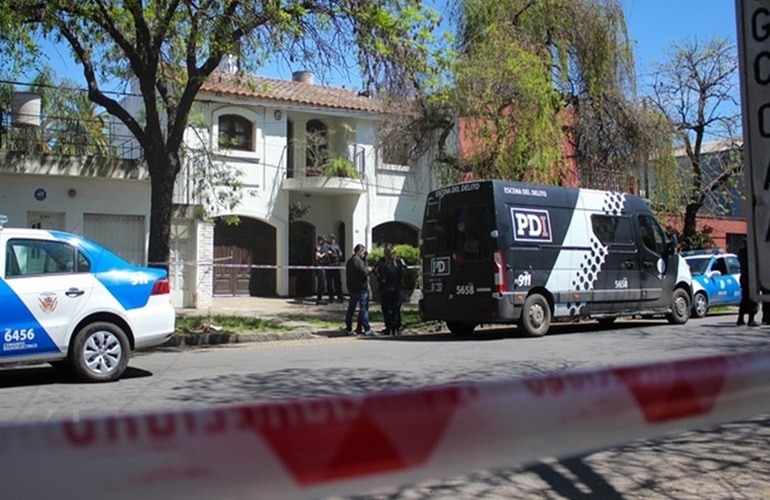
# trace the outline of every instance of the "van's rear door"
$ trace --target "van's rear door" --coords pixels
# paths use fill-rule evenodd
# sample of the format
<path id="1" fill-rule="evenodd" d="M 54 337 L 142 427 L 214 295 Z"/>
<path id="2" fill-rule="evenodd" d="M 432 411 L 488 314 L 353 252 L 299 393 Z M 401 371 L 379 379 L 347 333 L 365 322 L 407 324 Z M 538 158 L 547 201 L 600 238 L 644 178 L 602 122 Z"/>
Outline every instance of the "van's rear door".
<path id="1" fill-rule="evenodd" d="M 427 202 L 423 230 L 423 318 L 479 323 L 493 319 L 497 316 L 497 301 L 492 295 L 495 290 L 494 255 L 497 249 L 497 241 L 491 236 L 495 226 L 495 209 L 492 192 L 492 183 L 481 182 L 453 186 L 461 189 L 445 192 L 435 191 Z"/>

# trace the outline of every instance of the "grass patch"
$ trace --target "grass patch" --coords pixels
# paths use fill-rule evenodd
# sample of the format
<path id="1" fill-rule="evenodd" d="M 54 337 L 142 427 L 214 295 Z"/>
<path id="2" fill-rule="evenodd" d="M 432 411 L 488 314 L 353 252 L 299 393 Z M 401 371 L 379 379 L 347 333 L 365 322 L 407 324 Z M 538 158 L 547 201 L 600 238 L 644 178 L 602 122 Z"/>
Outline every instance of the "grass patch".
<path id="1" fill-rule="evenodd" d="M 176 319 L 176 328 L 175 333 L 181 334 L 190 333 L 240 333 L 263 332 L 290 331 L 293 328 L 288 327 L 277 321 L 248 317 L 216 315 L 214 316 L 178 316 Z"/>

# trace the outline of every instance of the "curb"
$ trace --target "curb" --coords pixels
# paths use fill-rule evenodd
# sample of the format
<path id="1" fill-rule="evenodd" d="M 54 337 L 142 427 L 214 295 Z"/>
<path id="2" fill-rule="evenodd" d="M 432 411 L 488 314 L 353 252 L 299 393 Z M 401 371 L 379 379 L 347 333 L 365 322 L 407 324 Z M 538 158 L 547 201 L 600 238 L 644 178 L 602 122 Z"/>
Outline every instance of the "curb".
<path id="1" fill-rule="evenodd" d="M 303 340 L 321 338 L 325 336 L 305 331 L 292 331 L 288 332 L 242 333 L 220 333 L 220 332 L 196 334 L 191 333 L 179 334 L 175 334 L 161 347 L 188 347 L 220 345 L 283 340 Z"/>

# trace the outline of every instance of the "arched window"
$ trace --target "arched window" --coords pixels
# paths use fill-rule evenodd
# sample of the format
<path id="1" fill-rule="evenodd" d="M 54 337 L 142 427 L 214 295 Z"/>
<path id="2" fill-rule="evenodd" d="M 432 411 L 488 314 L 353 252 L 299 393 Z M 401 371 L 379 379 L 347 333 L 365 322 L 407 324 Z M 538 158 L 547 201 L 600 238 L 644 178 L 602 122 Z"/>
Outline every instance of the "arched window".
<path id="1" fill-rule="evenodd" d="M 218 140 L 220 149 L 233 149 L 247 151 L 254 151 L 254 126 L 252 122 L 245 118 L 238 115 L 228 114 L 219 117 L 219 131 Z"/>
<path id="2" fill-rule="evenodd" d="M 318 120 L 314 119 L 307 122 L 306 127 L 306 167 L 309 172 L 319 173 L 327 159 L 328 155 L 328 130 L 326 125 Z"/>

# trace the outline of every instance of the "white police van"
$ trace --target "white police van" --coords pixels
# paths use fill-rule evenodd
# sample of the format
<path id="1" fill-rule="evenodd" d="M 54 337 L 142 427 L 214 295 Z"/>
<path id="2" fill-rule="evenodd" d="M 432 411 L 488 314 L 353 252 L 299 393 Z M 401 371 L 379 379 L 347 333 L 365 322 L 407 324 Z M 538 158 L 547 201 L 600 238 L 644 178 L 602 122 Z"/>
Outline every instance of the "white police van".
<path id="1" fill-rule="evenodd" d="M 689 319 L 692 296 L 692 280 L 688 266 L 676 250 L 676 242 L 667 237 L 645 201 L 630 194 L 499 181 L 463 182 L 433 191 L 428 196 L 424 213 L 421 251 L 423 290 L 420 309 L 422 319 L 445 321 L 451 332 L 462 335 L 470 334 L 478 324 L 516 323 L 526 335 L 539 336 L 547 333 L 553 320 L 593 318 L 608 324 L 619 316 L 664 314 L 671 323 L 682 324 Z"/>
<path id="2" fill-rule="evenodd" d="M 134 266 L 103 247 L 87 239 L 64 232 L 35 229 L 2 228 L 7 217 L 0 220 L 0 316 L 0 364 L 24 361 L 50 362 L 53 366 L 72 369 L 82 379 L 89 381 L 110 381 L 118 379 L 126 368 L 132 350 L 163 344 L 174 332 L 175 312 L 171 304 L 169 284 L 166 270 Z"/>

